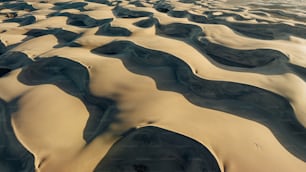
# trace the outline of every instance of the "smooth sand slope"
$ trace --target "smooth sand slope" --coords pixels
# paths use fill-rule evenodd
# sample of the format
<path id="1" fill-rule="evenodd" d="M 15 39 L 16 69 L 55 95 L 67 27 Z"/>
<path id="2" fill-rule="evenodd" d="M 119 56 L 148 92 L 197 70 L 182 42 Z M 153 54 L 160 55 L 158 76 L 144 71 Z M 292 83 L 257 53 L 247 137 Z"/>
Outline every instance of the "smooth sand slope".
<path id="1" fill-rule="evenodd" d="M 103 0 L 47 0 L 41 1 L 31 0 L 9 1 L 1 0 L 0 5 L 0 172 L 119 172 L 299 172 L 306 171 L 306 39 L 306 2 L 302 1 L 286 3 L 256 1 L 216 0 L 135 0 L 131 1 Z"/>

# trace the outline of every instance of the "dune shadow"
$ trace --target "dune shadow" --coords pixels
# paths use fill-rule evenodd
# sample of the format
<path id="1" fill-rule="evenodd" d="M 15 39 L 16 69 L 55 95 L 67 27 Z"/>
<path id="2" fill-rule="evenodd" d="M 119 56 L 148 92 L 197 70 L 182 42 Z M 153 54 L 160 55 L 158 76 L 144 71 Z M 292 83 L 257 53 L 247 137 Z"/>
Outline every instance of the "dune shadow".
<path id="1" fill-rule="evenodd" d="M 167 13 L 175 8 L 174 7 L 170 2 L 164 0 L 161 0 L 157 1 L 155 4 L 154 2 L 153 8 L 158 11 L 163 13 Z"/>
<path id="2" fill-rule="evenodd" d="M 15 112 L 17 107 L 16 103 L 16 99 L 8 103 L 1 99 L 0 100 L 0 131 L 1 129 L 0 136 L 0 166 L 1 172 L 33 172 L 35 171 L 34 164 L 34 158 L 32 154 L 26 150 L 18 140 L 13 130 L 11 123 L 11 119 L 10 115 L 14 112 Z"/>
<path id="3" fill-rule="evenodd" d="M 125 28 L 121 27 L 115 27 L 110 25 L 112 24 L 108 23 L 103 24 L 105 25 L 100 26 L 98 30 L 95 34 L 96 35 L 113 36 L 125 36 L 127 37 L 131 35 L 132 33 L 132 32 Z"/>
<path id="4" fill-rule="evenodd" d="M 306 21 L 306 17 L 304 16 L 293 13 L 290 13 L 285 10 L 275 9 L 266 9 L 262 8 L 264 9 L 257 9 L 256 11 L 266 12 L 267 13 L 276 18 L 289 19 L 293 19 L 299 21 L 304 22 Z"/>
<path id="5" fill-rule="evenodd" d="M 156 31 L 157 35 L 164 35 L 168 36 L 172 38 L 191 38 L 202 33 L 203 35 L 202 29 L 198 26 L 192 24 L 176 23 L 166 24 L 168 25 L 163 25 L 159 23 L 157 23 L 156 27 Z"/>
<path id="6" fill-rule="evenodd" d="M 145 7 L 145 6 L 141 0 L 136 0 L 134 1 L 130 1 L 129 4 L 131 4 L 135 6 L 136 7 Z"/>
<path id="7" fill-rule="evenodd" d="M 176 39 L 184 42 L 190 45 L 205 56 L 212 63 L 216 66 L 223 69 L 233 71 L 239 71 L 243 70 L 248 72 L 257 73 L 268 75 L 283 74 L 289 71 L 288 70 L 287 66 L 290 65 L 288 57 L 280 51 L 272 49 L 254 49 L 244 50 L 236 49 L 228 47 L 209 41 L 205 36 L 205 32 L 198 26 L 191 24 L 177 23 L 173 23 L 165 25 L 162 25 L 157 22 L 156 27 L 156 34 L 164 37 L 168 37 L 172 39 Z M 256 70 L 256 68 L 260 68 L 262 70 Z"/>
<path id="8" fill-rule="evenodd" d="M 281 23 L 260 24 L 256 24 L 238 23 L 233 23 L 224 21 L 220 21 L 214 20 L 214 23 L 218 24 L 222 24 L 227 26 L 237 32 L 249 37 L 265 40 L 289 40 L 289 36 L 291 35 L 305 39 L 306 39 L 306 26 L 298 25 L 292 26 L 287 24 Z"/>
<path id="9" fill-rule="evenodd" d="M 58 48 L 69 45 L 71 43 L 82 35 L 83 34 L 76 33 L 71 31 L 65 30 L 61 28 L 51 28 L 47 29 L 32 29 L 26 33 L 24 34 L 30 37 L 25 39 L 30 39 L 33 37 L 38 37 L 46 35 L 54 35 L 57 39 L 59 43 L 59 44 L 54 47 L 54 48 Z"/>
<path id="10" fill-rule="evenodd" d="M 294 73 L 295 73 L 306 82 L 306 68 L 293 64 L 289 64 L 289 66 L 292 70 Z"/>
<path id="11" fill-rule="evenodd" d="M 16 1 L 12 3 L 7 3 L 10 1 L 5 1 L 4 3 L 0 5 L 0 10 L 3 9 L 10 9 L 16 11 L 22 10 L 29 11 L 34 11 L 38 9 L 35 9 L 32 5 L 27 3 L 28 2 L 20 2 Z"/>
<path id="12" fill-rule="evenodd" d="M 12 70 L 26 66 L 32 63 L 33 62 L 25 53 L 17 51 L 7 51 L 7 52 L 1 55 L 0 56 L 0 68 L 4 68 Z"/>
<path id="13" fill-rule="evenodd" d="M 23 26 L 32 24 L 36 22 L 36 20 L 35 16 L 26 16 L 24 17 L 20 17 L 12 18 L 4 20 L 5 23 L 10 22 L 18 23 L 20 26 Z"/>
<path id="14" fill-rule="evenodd" d="M 179 0 L 179 2 L 186 3 L 195 3 L 197 1 L 195 0 Z"/>
<path id="15" fill-rule="evenodd" d="M 195 14 L 188 12 L 187 19 L 188 17 L 188 20 L 193 22 L 200 23 L 205 23 L 203 24 L 208 23 L 208 19 L 205 15 Z"/>
<path id="16" fill-rule="evenodd" d="M 305 130 L 299 123 L 295 117 L 293 110 L 288 101 L 284 98 L 271 92 L 253 86 L 223 81 L 211 81 L 200 78 L 193 74 L 191 70 L 187 64 L 178 58 L 168 53 L 145 48 L 128 41 L 115 41 L 101 46 L 92 50 L 92 53 L 104 55 L 114 58 L 119 58 L 128 70 L 137 74 L 148 76 L 154 79 L 157 85 L 158 89 L 177 92 L 183 95 L 187 100 L 196 105 L 229 113 L 258 122 L 270 128 L 273 133 L 284 147 L 290 152 L 304 161 L 306 160 L 306 148 L 304 144 L 306 141 L 306 134 Z"/>
<path id="17" fill-rule="evenodd" d="M 4 48 L 2 55 L 1 52 L 1 40 L 0 43 L 0 77 L 6 76 L 9 73 L 13 70 L 20 68 L 21 68 L 32 63 L 32 60 L 24 53 L 16 51 L 6 51 L 7 49 L 7 47 L 3 46 Z"/>
<path id="18" fill-rule="evenodd" d="M 88 2 L 93 2 L 101 4 L 105 4 L 106 5 L 111 6 L 112 4 L 110 1 L 106 0 L 84 0 Z"/>
<path id="19" fill-rule="evenodd" d="M 123 171 L 146 172 L 156 171 L 161 172 L 167 172 L 171 171 L 180 172 L 190 171 L 195 172 L 220 172 L 218 164 L 215 158 L 205 146 L 192 139 L 174 132 L 155 127 L 144 127 L 133 131 L 132 131 L 113 145 L 106 155 L 100 162 L 95 169 L 94 172 L 102 172 L 106 171 L 111 172 Z"/>
<path id="20" fill-rule="evenodd" d="M 210 42 L 206 39 L 204 38 L 201 38 L 197 39 L 193 39 L 195 44 L 197 44 L 198 49 L 204 54 L 206 54 L 210 57 L 215 61 L 221 64 L 228 66 L 243 68 L 253 68 L 266 66 L 277 60 L 281 61 L 284 63 L 288 64 L 289 62 L 289 58 L 285 55 L 279 51 L 271 49 L 266 49 L 244 50 L 240 50 L 232 48 L 227 47 L 222 45 Z M 268 72 L 271 74 L 276 74 L 276 73 L 271 70 Z"/>
<path id="21" fill-rule="evenodd" d="M 116 103 L 108 98 L 98 97 L 91 95 L 88 87 L 89 83 L 89 76 L 87 68 L 80 64 L 71 60 L 65 58 L 54 56 L 56 57 L 44 58 L 39 58 L 31 64 L 23 68 L 18 77 L 18 80 L 23 83 L 29 85 L 51 84 L 55 85 L 67 93 L 78 98 L 83 102 L 87 109 L 90 115 L 83 133 L 84 138 L 87 143 L 91 142 L 95 137 L 101 134 L 107 130 L 110 123 L 116 120 L 116 114 L 118 113 L 118 109 L 116 107 Z"/>
<path id="22" fill-rule="evenodd" d="M 263 7 L 269 9 L 273 9 L 271 10 L 275 9 L 284 10 L 296 9 L 297 7 L 298 6 L 291 4 L 281 3 L 273 2 L 275 3 L 269 2 L 271 3 L 250 3 L 249 6 L 253 8 L 261 8 Z M 302 9 L 306 9 L 306 6 L 300 5 L 299 7 Z M 293 0 L 292 2 L 294 2 Z"/>
<path id="23" fill-rule="evenodd" d="M 130 10 L 130 9 L 119 6 L 117 6 L 112 10 L 114 14 L 114 15 L 120 18 L 136 18 L 145 17 L 149 17 L 153 15 L 153 13 L 144 11 L 140 11 Z"/>
<path id="24" fill-rule="evenodd" d="M 7 48 L 4 43 L 0 40 L 0 56 L 7 51 Z"/>
<path id="25" fill-rule="evenodd" d="M 17 68 L 22 67 L 22 70 L 18 77 L 19 81 L 25 84 L 30 85 L 53 84 L 63 90 L 67 93 L 80 99 L 85 105 L 90 115 L 83 133 L 83 137 L 86 142 L 89 143 L 97 136 L 108 130 L 109 123 L 116 121 L 116 115 L 118 112 L 115 102 L 106 98 L 96 97 L 90 94 L 88 86 L 89 76 L 87 68 L 78 63 L 68 59 L 59 57 L 52 57 L 44 59 L 37 58 L 34 62 L 28 60 L 26 55 L 20 52 L 10 52 L 5 56 L 0 58 L 0 65 L 7 67 L 8 72 Z M 0 169 L 4 172 L 17 172 L 15 171 L 26 172 L 35 171 L 34 162 L 34 158 L 32 154 L 26 150 L 18 140 L 15 135 L 11 125 L 11 114 L 18 111 L 18 103 L 19 98 L 17 98 L 7 103 L 0 99 L 0 127 L 2 132 L 0 132 Z M 5 75 L 7 71 L 1 67 L 0 70 L 1 74 Z M 3 58 L 7 58 L 2 61 L 1 60 Z"/>
<path id="26" fill-rule="evenodd" d="M 54 3 L 55 7 L 52 8 L 55 10 L 59 10 L 72 9 L 76 9 L 82 11 L 80 12 L 87 11 L 84 7 L 88 5 L 88 3 L 82 2 L 57 2 L 59 3 Z"/>
<path id="27" fill-rule="evenodd" d="M 188 14 L 189 14 L 187 10 L 181 10 L 173 9 L 168 12 L 167 13 L 169 16 L 177 18 L 187 18 Z"/>
<path id="28" fill-rule="evenodd" d="M 301 24 L 290 25 L 285 23 L 272 23 L 271 21 L 263 19 L 256 19 L 257 22 L 263 22 L 261 23 L 252 23 L 232 22 L 227 20 L 228 17 L 231 17 L 237 21 L 246 21 L 250 19 L 240 14 L 222 11 L 219 15 L 214 15 L 215 12 L 220 12 L 221 9 L 215 10 L 213 9 L 203 12 L 203 14 L 198 14 L 192 13 L 186 10 L 176 10 L 172 4 L 166 1 L 161 0 L 154 4 L 153 8 L 154 7 L 157 11 L 165 13 L 171 17 L 182 18 L 186 18 L 192 22 L 210 24 L 219 24 L 224 25 L 230 28 L 236 32 L 248 37 L 265 40 L 289 40 L 289 36 L 296 36 L 301 38 L 306 39 L 306 26 Z M 290 19 L 293 18 L 299 21 L 305 21 L 304 17 L 298 15 L 285 13 L 284 11 L 279 10 L 275 11 L 275 10 L 270 9 L 268 10 L 263 10 L 259 15 L 265 14 L 266 15 L 270 13 L 275 15 L 282 16 L 286 17 Z M 235 10 L 231 9 L 231 11 L 242 11 L 240 10 Z"/>
<path id="29" fill-rule="evenodd" d="M 83 14 L 75 14 L 67 12 L 62 12 L 64 13 L 59 12 L 49 13 L 48 17 L 60 16 L 64 16 L 68 17 L 67 22 L 65 22 L 69 25 L 75 26 L 83 28 L 91 28 L 95 27 L 108 23 L 114 19 L 110 18 L 98 20 L 93 18 L 87 15 Z"/>
<path id="30" fill-rule="evenodd" d="M 5 16 L 7 18 L 14 18 L 18 16 L 17 12 L 13 11 L 9 12 L 0 12 L 0 16 Z"/>
<path id="31" fill-rule="evenodd" d="M 0 77 L 4 76 L 8 73 L 12 71 L 12 70 L 8 68 L 0 67 Z"/>
<path id="32" fill-rule="evenodd" d="M 151 27 L 157 23 L 157 20 L 155 18 L 151 17 L 149 17 L 149 18 L 138 21 L 132 24 L 138 27 L 144 28 L 148 28 Z"/>

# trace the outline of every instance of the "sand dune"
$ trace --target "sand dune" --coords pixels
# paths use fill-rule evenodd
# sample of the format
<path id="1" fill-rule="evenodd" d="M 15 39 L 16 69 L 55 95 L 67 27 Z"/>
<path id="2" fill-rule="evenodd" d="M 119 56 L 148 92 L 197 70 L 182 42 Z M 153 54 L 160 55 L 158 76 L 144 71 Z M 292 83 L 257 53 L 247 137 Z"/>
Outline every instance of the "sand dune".
<path id="1" fill-rule="evenodd" d="M 0 171 L 7 172 L 55 172 L 113 172 L 117 171 L 142 172 L 160 171 L 187 172 L 292 172 L 306 171 L 306 100 L 306 37 L 306 4 L 303 0 L 284 3 L 272 1 L 203 0 L 129 0 L 47 0 L 41 1 L 29 0 L 11 1 L 1 0 L 0 5 Z"/>

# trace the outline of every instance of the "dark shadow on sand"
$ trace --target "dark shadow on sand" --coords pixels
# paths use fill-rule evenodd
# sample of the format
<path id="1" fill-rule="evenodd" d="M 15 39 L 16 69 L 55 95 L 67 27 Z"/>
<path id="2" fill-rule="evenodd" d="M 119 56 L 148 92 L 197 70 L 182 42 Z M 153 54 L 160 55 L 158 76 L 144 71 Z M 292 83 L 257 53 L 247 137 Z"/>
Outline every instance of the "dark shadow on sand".
<path id="1" fill-rule="evenodd" d="M 93 2 L 101 4 L 109 5 L 109 6 L 113 4 L 109 1 L 107 0 L 84 0 L 88 2 Z"/>
<path id="2" fill-rule="evenodd" d="M 305 161 L 306 159 L 306 148 L 304 144 L 306 141 L 306 134 L 305 130 L 296 119 L 293 110 L 288 101 L 284 98 L 271 92 L 252 86 L 230 82 L 205 80 L 194 75 L 188 65 L 173 55 L 163 52 L 144 48 L 129 41 L 115 41 L 92 50 L 93 53 L 100 54 L 115 58 L 120 58 L 127 69 L 134 73 L 152 77 L 156 82 L 158 89 L 178 92 L 184 96 L 187 100 L 196 105 L 231 113 L 244 118 L 256 121 L 270 128 L 283 146 L 296 156 Z"/>
<path id="3" fill-rule="evenodd" d="M 221 24 L 225 25 L 229 27 L 235 31 L 240 33 L 246 36 L 259 39 L 266 40 L 289 40 L 289 36 L 294 36 L 306 39 L 306 26 L 298 25 L 292 26 L 287 24 L 281 23 L 258 24 L 237 23 L 232 23 L 224 21 L 212 20 L 214 24 Z"/>
<path id="4" fill-rule="evenodd" d="M 0 56 L 7 51 L 7 48 L 4 43 L 0 40 Z"/>
<path id="5" fill-rule="evenodd" d="M 9 1 L 7 1 L 1 5 L 0 6 L 0 10 L 5 9 L 10 9 L 14 11 L 22 10 L 31 11 L 35 11 L 36 9 L 31 5 L 25 2 L 16 2 L 16 1 L 13 3 L 6 3 Z"/>
<path id="6" fill-rule="evenodd" d="M 7 22 L 12 22 L 17 23 L 21 26 L 29 25 L 34 23 L 36 22 L 36 18 L 33 16 L 26 16 L 24 17 L 18 17 L 4 20 L 5 24 Z"/>
<path id="7" fill-rule="evenodd" d="M 194 39 L 195 45 L 196 43 L 198 48 L 202 53 L 206 54 L 210 57 L 215 61 L 221 64 L 228 66 L 243 68 L 253 68 L 266 66 L 270 64 L 274 61 L 279 60 L 287 64 L 289 63 L 289 58 L 285 55 L 279 51 L 271 49 L 264 49 L 244 50 L 240 50 L 231 48 L 218 44 L 210 42 L 206 39 L 202 38 L 198 39 Z"/>
<path id="8" fill-rule="evenodd" d="M 4 76 L 11 71 L 11 69 L 3 67 L 0 67 L 0 77 Z"/>
<path id="9" fill-rule="evenodd" d="M 137 11 L 128 9 L 120 6 L 116 6 L 112 11 L 113 11 L 114 15 L 120 18 L 136 18 L 145 17 L 149 17 L 153 15 L 153 13 L 144 11 Z"/>
<path id="10" fill-rule="evenodd" d="M 54 47 L 54 48 L 58 48 L 70 45 L 71 43 L 82 35 L 82 33 L 77 33 L 62 29 L 63 28 L 50 28 L 48 29 L 32 29 L 26 33 L 24 34 L 28 36 L 30 36 L 25 39 L 30 39 L 33 37 L 38 37 L 51 34 L 52 35 L 54 35 L 57 39 L 59 44 Z"/>
<path id="11" fill-rule="evenodd" d="M 293 64 L 289 64 L 289 66 L 292 70 L 294 73 L 295 73 L 306 82 L 306 68 Z"/>
<path id="12" fill-rule="evenodd" d="M 185 172 L 189 171 L 196 172 L 220 172 L 218 164 L 215 158 L 205 146 L 192 139 L 174 132 L 155 127 L 143 127 L 145 128 L 136 129 L 128 134 L 113 145 L 106 155 L 100 162 L 94 171 L 95 172 L 115 172 L 119 171 L 121 172 L 125 171 L 132 172 L 151 172 L 155 171 L 162 172 Z"/>
<path id="13" fill-rule="evenodd" d="M 162 36 L 183 41 L 188 44 L 192 46 L 206 57 L 212 63 L 216 66 L 223 69 L 233 71 L 257 73 L 268 75 L 274 75 L 287 73 L 289 72 L 296 73 L 287 66 L 290 66 L 289 59 L 286 55 L 281 52 L 277 50 L 271 49 L 252 49 L 246 50 L 236 49 L 224 46 L 210 41 L 206 39 L 204 31 L 198 26 L 191 24 L 177 23 L 173 23 L 165 25 L 162 25 L 156 22 L 156 34 Z"/>
<path id="14" fill-rule="evenodd" d="M 154 2 L 153 8 L 154 8 L 158 11 L 164 13 L 168 13 L 170 11 L 174 9 L 174 7 L 171 3 L 164 0 L 161 0 L 157 1 L 155 4 Z"/>
<path id="15" fill-rule="evenodd" d="M 1 55 L 0 56 L 0 68 L 4 68 L 12 70 L 26 66 L 32 63 L 33 61 L 24 53 L 17 51 L 7 51 L 7 52 Z"/>
<path id="16" fill-rule="evenodd" d="M 135 6 L 136 7 L 145 7 L 145 6 L 141 0 L 136 0 L 134 1 L 130 1 L 129 4 L 131 4 Z"/>
<path id="17" fill-rule="evenodd" d="M 1 172 L 33 172 L 35 171 L 34 162 L 34 158 L 32 154 L 26 150 L 18 140 L 13 130 L 11 123 L 11 117 L 10 115 L 17 110 L 16 100 L 14 100 L 8 103 L 0 99 L 0 155 L 0 168 Z"/>
<path id="18" fill-rule="evenodd" d="M 87 15 L 83 14 L 75 14 L 66 12 L 62 13 L 60 12 L 56 12 L 48 15 L 48 17 L 60 16 L 64 16 L 68 17 L 67 22 L 65 22 L 69 25 L 75 26 L 83 28 L 91 28 L 95 27 L 108 23 L 114 19 L 111 18 L 98 20 L 91 17 Z"/>
<path id="19" fill-rule="evenodd" d="M 95 34 L 96 35 L 113 36 L 125 36 L 127 37 L 131 35 L 132 33 L 132 32 L 125 28 L 121 27 L 115 27 L 110 25 L 112 24 L 108 23 L 103 24 L 105 25 L 100 26 L 98 30 Z"/>
<path id="20" fill-rule="evenodd" d="M 89 76 L 87 68 L 80 64 L 71 60 L 64 58 L 55 56 L 57 57 L 44 58 L 38 59 L 31 64 L 25 67 L 18 76 L 18 80 L 23 83 L 29 85 L 51 84 L 55 85 L 69 94 L 78 98 L 83 102 L 87 109 L 90 115 L 84 130 L 84 138 L 87 143 L 91 142 L 95 137 L 101 134 L 107 130 L 110 122 L 116 121 L 116 115 L 118 112 L 115 102 L 109 99 L 101 97 L 96 97 L 91 95 L 88 87 L 89 81 Z"/>
<path id="21" fill-rule="evenodd" d="M 151 17 L 149 17 L 149 18 L 141 20 L 137 22 L 136 22 L 132 24 L 138 27 L 144 28 L 148 28 L 151 27 L 157 23 L 157 20 L 155 18 Z"/>
<path id="22" fill-rule="evenodd" d="M 80 12 L 87 11 L 84 7 L 88 5 L 88 3 L 80 2 L 60 2 L 53 4 L 56 6 L 52 8 L 55 10 L 59 10 L 72 9 L 76 9 L 82 11 Z"/>

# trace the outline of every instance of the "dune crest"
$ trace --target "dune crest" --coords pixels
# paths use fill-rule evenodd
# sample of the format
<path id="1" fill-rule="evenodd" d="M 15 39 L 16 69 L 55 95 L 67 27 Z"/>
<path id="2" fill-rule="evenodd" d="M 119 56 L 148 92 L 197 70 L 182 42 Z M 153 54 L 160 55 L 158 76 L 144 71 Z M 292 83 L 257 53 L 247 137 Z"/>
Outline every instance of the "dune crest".
<path id="1" fill-rule="evenodd" d="M 72 0 L 46 0 L 40 1 L 30 0 L 12 1 L 2 0 L 0 5 L 0 172 L 24 171 L 51 172 L 129 171 L 142 172 L 156 171 L 197 172 L 271 172 L 306 171 L 306 83 L 306 12 L 306 4 L 301 1 L 282 3 L 273 1 L 201 0 Z"/>

